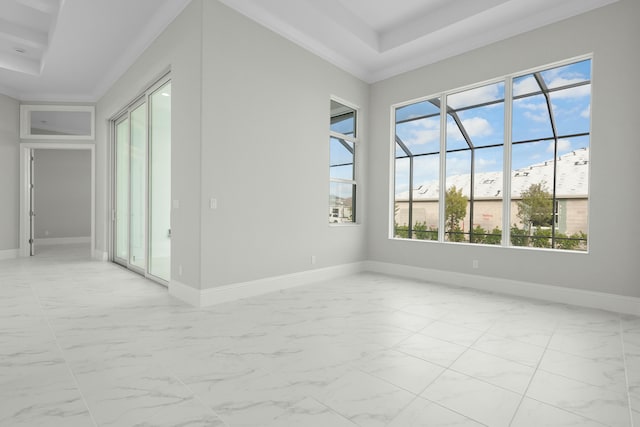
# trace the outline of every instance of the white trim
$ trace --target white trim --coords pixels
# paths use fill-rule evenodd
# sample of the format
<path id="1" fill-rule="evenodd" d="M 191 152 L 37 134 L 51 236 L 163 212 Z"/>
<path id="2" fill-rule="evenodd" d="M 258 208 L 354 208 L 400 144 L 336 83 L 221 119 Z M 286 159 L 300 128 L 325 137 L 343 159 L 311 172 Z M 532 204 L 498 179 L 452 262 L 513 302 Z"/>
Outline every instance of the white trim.
<path id="1" fill-rule="evenodd" d="M 91 236 L 84 236 L 82 237 L 74 237 L 52 238 L 40 238 L 34 239 L 34 243 L 40 245 L 47 245 L 66 244 L 70 244 L 91 243 Z"/>
<path id="2" fill-rule="evenodd" d="M 357 263 L 347 264 L 272 277 L 199 290 L 173 280 L 169 283 L 169 294 L 196 307 L 204 307 L 251 297 L 295 287 L 300 286 L 362 272 L 364 268 L 364 263 Z"/>
<path id="3" fill-rule="evenodd" d="M 448 285 L 459 286 L 510 295 L 572 305 L 605 310 L 634 315 L 640 315 L 640 298 L 600 292 L 556 286 L 484 276 L 475 275 L 403 265 L 372 261 L 365 261 L 365 271 L 426 281 Z"/>
<path id="4" fill-rule="evenodd" d="M 99 261 L 108 261 L 109 257 L 108 256 L 108 252 L 95 249 L 92 252 L 92 258 Z"/>
<path id="5" fill-rule="evenodd" d="M 476 289 L 491 292 L 564 304 L 604 310 L 633 315 L 640 315 L 640 298 L 564 287 L 475 275 L 412 266 L 372 261 L 366 261 L 283 275 L 200 290 L 173 280 L 169 284 L 169 294 L 193 306 L 204 307 L 314 283 L 363 272 L 370 272 L 446 285 Z"/>
<path id="6" fill-rule="evenodd" d="M 168 290 L 170 295 L 190 305 L 197 307 L 202 307 L 201 300 L 201 290 L 192 287 L 177 281 L 171 280 L 168 286 Z"/>
<path id="7" fill-rule="evenodd" d="M 19 254 L 19 250 L 17 249 L 8 249 L 6 250 L 0 250 L 0 260 L 6 260 L 13 259 L 17 258 Z"/>
<path id="8" fill-rule="evenodd" d="M 79 105 L 42 105 L 22 104 L 20 107 L 20 139 L 27 139 L 50 140 L 95 140 L 95 106 L 91 105 L 77 106 Z M 56 134 L 52 135 L 42 134 L 31 134 L 31 112 L 49 112 L 47 111 L 64 112 L 86 112 L 90 114 L 90 129 L 89 134 L 84 135 L 66 134 Z"/>

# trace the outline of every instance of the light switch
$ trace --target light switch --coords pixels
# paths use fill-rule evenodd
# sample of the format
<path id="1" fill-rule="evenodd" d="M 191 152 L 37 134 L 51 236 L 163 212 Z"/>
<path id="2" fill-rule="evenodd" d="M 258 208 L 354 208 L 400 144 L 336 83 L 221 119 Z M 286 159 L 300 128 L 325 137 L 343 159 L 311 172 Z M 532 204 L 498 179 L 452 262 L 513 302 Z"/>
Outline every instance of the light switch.
<path id="1" fill-rule="evenodd" d="M 211 198 L 210 201 L 210 209 L 214 210 L 217 209 L 217 199 L 213 198 Z"/>

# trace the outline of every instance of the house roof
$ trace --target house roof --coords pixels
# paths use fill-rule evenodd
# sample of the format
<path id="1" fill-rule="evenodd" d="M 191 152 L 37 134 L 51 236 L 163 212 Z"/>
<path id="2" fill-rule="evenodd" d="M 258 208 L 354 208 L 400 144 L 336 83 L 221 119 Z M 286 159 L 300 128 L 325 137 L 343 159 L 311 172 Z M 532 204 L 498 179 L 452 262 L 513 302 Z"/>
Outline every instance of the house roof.
<path id="1" fill-rule="evenodd" d="M 581 148 L 564 154 L 558 157 L 556 164 L 556 196 L 560 198 L 585 197 L 588 193 L 589 159 L 589 148 Z M 545 182 L 547 191 L 551 192 L 553 183 L 554 165 L 553 158 L 549 160 L 511 171 L 511 197 L 518 199 L 521 193 L 536 183 Z M 501 198 L 503 190 L 503 172 L 482 172 L 475 174 L 475 188 L 474 195 L 475 199 L 494 198 Z M 413 189 L 413 200 L 437 200 L 439 196 L 439 181 L 433 181 L 419 185 Z M 462 193 L 469 198 L 471 181 L 471 174 L 462 174 L 447 177 L 447 188 L 454 186 L 458 189 L 462 189 Z M 408 199 L 409 193 L 405 191 L 396 195 L 396 200 Z"/>

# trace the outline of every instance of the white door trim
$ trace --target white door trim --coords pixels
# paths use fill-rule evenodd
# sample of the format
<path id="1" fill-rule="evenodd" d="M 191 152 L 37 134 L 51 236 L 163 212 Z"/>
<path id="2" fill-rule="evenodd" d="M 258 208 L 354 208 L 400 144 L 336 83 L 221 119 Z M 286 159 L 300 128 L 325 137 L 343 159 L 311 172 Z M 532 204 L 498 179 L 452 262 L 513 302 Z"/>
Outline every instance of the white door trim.
<path id="1" fill-rule="evenodd" d="M 25 257 L 29 256 L 29 246 L 28 241 L 30 237 L 29 222 L 29 213 L 30 151 L 34 149 L 46 149 L 67 150 L 71 149 L 82 150 L 90 150 L 91 154 L 91 249 L 91 257 L 95 249 L 95 174 L 95 144 L 91 143 L 41 142 L 24 142 L 20 144 L 20 221 L 19 244 L 19 256 Z"/>

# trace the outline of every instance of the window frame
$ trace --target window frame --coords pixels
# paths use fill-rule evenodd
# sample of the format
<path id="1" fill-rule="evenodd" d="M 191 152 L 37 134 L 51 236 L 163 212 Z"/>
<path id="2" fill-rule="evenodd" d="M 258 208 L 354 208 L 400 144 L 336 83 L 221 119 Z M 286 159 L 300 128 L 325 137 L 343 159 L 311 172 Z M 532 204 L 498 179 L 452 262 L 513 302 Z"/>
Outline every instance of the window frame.
<path id="1" fill-rule="evenodd" d="M 527 95 L 513 95 L 513 83 L 515 79 L 536 73 L 540 73 L 590 60 L 589 77 L 584 83 L 579 83 L 574 86 L 589 85 L 589 108 L 593 102 L 593 52 L 525 70 L 461 87 L 415 98 L 391 105 L 390 110 L 390 166 L 388 239 L 407 241 L 417 240 L 434 243 L 446 243 L 462 245 L 485 246 L 531 250 L 541 250 L 588 254 L 590 249 L 588 237 L 585 237 L 585 249 L 563 249 L 552 243 L 552 247 L 548 248 L 515 245 L 511 243 L 511 222 L 512 204 L 515 199 L 511 193 L 512 180 L 513 114 L 515 100 Z M 502 194 L 502 235 L 500 244 L 473 243 L 469 241 L 459 242 L 450 242 L 445 239 L 445 217 L 447 133 L 447 111 L 440 110 L 440 158 L 438 207 L 439 211 L 437 240 L 423 239 L 413 239 L 395 236 L 396 174 L 397 149 L 396 144 L 396 111 L 401 108 L 429 100 L 440 99 L 442 105 L 448 105 L 446 97 L 501 82 L 504 83 L 504 119 L 502 176 L 510 179 L 503 179 Z M 588 236 L 590 225 L 590 193 L 587 189 L 586 198 L 586 217 L 585 232 Z M 593 119 L 589 115 L 589 130 L 581 135 L 589 138 L 588 147 L 592 147 L 592 135 Z M 558 217 L 557 204 L 560 199 L 556 198 L 556 184 L 553 189 L 554 218 Z M 589 159 L 586 188 L 590 188 L 592 158 Z M 572 88 L 572 86 L 564 86 L 551 88 L 547 94 Z M 554 154 L 554 165 L 558 160 L 557 150 Z M 552 227 L 557 229 L 558 225 L 555 220 Z M 561 138 L 554 134 L 556 141 Z M 554 120 L 553 114 L 549 120 Z M 469 221 L 473 224 L 473 218 Z"/>
<path id="2" fill-rule="evenodd" d="M 358 208 L 358 201 L 360 198 L 359 169 L 359 152 L 360 136 L 361 132 L 360 123 L 360 117 L 361 111 L 360 107 L 341 98 L 331 95 L 330 98 L 330 103 L 335 102 L 340 104 L 352 110 L 354 114 L 354 135 L 345 134 L 331 130 L 331 108 L 329 116 L 329 133 L 328 137 L 329 147 L 329 197 L 331 197 L 331 184 L 342 184 L 351 185 L 353 194 L 352 199 L 352 221 L 342 222 L 331 222 L 331 217 L 329 217 L 328 226 L 337 227 L 358 225 L 361 223 L 360 219 L 361 215 Z M 341 140 L 353 144 L 353 164 L 352 179 L 348 179 L 331 177 L 331 146 L 331 139 Z M 331 209 L 330 203 L 328 208 Z M 332 211 L 329 211 L 330 216 Z"/>

